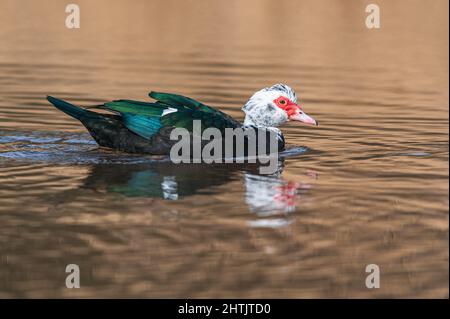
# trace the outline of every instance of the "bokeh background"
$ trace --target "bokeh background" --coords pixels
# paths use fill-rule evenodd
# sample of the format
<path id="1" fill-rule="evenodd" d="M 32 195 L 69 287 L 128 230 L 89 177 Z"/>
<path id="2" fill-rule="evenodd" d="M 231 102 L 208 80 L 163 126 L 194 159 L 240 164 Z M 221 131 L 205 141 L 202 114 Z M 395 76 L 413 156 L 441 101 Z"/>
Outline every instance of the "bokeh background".
<path id="1" fill-rule="evenodd" d="M 371 1 L 255 0 L 239 1 L 167 0 L 137 1 L 76 0 L 81 10 L 81 29 L 67 29 L 65 25 L 67 1 L 0 0 L 0 297 L 280 297 L 295 298 L 448 297 L 448 47 L 448 1 L 376 0 L 381 10 L 381 29 L 367 29 L 365 8 Z M 322 126 L 312 128 L 289 124 L 283 128 L 288 145 L 308 150 L 286 158 L 275 176 L 264 176 L 240 167 L 176 167 L 98 149 L 79 122 L 56 110 L 45 99 L 46 94 L 64 98 L 80 105 L 90 105 L 121 98 L 147 100 L 150 89 L 183 94 L 215 106 L 242 120 L 241 106 L 254 91 L 279 82 L 287 83 L 295 89 L 307 113 L 317 118 Z M 64 267 L 73 262 L 81 267 L 81 289 L 66 289 Z M 365 288 L 365 265 L 373 263 L 381 267 L 381 289 Z"/>

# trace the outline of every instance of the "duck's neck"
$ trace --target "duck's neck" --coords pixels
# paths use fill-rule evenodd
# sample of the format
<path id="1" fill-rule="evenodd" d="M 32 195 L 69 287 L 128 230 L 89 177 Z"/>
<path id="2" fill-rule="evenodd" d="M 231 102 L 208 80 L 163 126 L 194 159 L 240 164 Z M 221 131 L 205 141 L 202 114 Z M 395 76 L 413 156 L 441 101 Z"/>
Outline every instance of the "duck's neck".
<path id="1" fill-rule="evenodd" d="M 259 121 L 259 123 L 252 118 L 249 114 L 246 114 L 243 124 L 244 127 L 254 127 L 262 129 L 268 129 L 276 131 L 281 131 L 276 127 L 268 126 L 260 123 Z"/>
<path id="2" fill-rule="evenodd" d="M 276 127 L 273 127 L 260 124 L 255 121 L 247 114 L 246 114 L 243 125 L 245 127 L 252 127 L 260 129 L 270 130 L 275 132 L 279 138 L 282 138 L 282 133 L 280 129 Z"/>
<path id="3" fill-rule="evenodd" d="M 243 125 L 246 126 L 257 126 L 256 124 L 251 117 L 247 114 L 246 114 Z"/>
<path id="4" fill-rule="evenodd" d="M 262 124 L 261 121 L 257 121 L 252 118 L 249 114 L 246 114 L 243 125 L 246 126 L 251 127 L 249 126 L 260 128 L 267 128 L 267 125 Z"/>
<path id="5" fill-rule="evenodd" d="M 276 127 L 270 127 L 263 125 L 259 124 L 252 119 L 248 114 L 246 114 L 243 125 L 244 129 L 247 128 L 256 128 L 256 130 L 267 130 L 275 132 L 277 137 L 278 143 L 278 151 L 283 151 L 285 148 L 285 142 L 284 137 L 280 129 Z"/>

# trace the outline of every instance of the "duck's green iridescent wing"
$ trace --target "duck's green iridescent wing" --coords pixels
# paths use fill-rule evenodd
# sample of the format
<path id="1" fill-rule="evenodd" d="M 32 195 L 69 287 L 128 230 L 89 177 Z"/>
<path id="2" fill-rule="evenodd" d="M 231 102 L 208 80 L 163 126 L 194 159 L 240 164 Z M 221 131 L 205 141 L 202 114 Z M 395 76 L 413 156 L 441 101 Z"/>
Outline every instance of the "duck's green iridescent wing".
<path id="1" fill-rule="evenodd" d="M 165 126 L 182 127 L 192 131 L 193 120 L 201 120 L 202 130 L 209 127 L 215 127 L 222 131 L 226 128 L 234 128 L 240 126 L 240 123 L 228 115 L 214 108 L 193 99 L 181 95 L 151 91 L 148 95 L 160 103 L 165 104 L 180 111 L 174 112 L 167 115 L 161 119 Z"/>
<path id="2" fill-rule="evenodd" d="M 193 120 L 200 120 L 202 129 L 203 130 L 209 127 L 215 127 L 222 131 L 227 127 L 234 128 L 240 126 L 240 123 L 224 113 L 190 98 L 174 94 L 155 92 L 148 94 L 158 102 L 144 102 L 129 100 L 119 100 L 106 103 L 97 108 L 105 109 L 120 114 L 126 127 L 135 133 L 145 138 L 149 139 L 163 127 L 184 128 L 192 132 L 193 128 Z"/>
<path id="3" fill-rule="evenodd" d="M 103 105 L 99 106 L 99 108 L 108 110 L 121 115 L 124 125 L 130 130 L 136 134 L 148 139 L 159 131 L 162 126 L 160 119 L 167 106 L 157 103 L 150 103 L 128 100 L 115 100 L 117 101 L 108 102 Z"/>
<path id="4" fill-rule="evenodd" d="M 195 111 L 200 111 L 205 113 L 214 114 L 220 115 L 226 119 L 236 122 L 235 120 L 228 115 L 214 108 L 204 104 L 191 98 L 180 95 L 175 94 L 158 92 L 153 91 L 149 93 L 149 96 L 156 100 L 158 104 L 159 103 L 165 104 L 170 106 L 174 108 Z"/>
<path id="5" fill-rule="evenodd" d="M 185 109 L 199 109 L 203 110 L 207 112 L 215 111 L 215 109 L 208 107 L 200 102 L 190 98 L 175 94 L 150 91 L 149 96 L 159 102 L 173 107 Z"/>

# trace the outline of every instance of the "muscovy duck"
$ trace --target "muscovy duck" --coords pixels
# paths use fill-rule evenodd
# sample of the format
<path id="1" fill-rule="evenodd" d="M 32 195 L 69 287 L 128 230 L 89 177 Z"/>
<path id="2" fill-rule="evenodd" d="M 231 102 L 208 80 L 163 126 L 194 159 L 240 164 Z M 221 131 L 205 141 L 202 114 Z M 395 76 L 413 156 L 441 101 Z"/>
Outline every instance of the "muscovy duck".
<path id="1" fill-rule="evenodd" d="M 278 127 L 289 120 L 302 122 L 307 124 L 318 125 L 318 122 L 306 114 L 298 104 L 295 92 L 288 86 L 284 84 L 277 84 L 254 93 L 242 108 L 246 115 L 243 124 L 221 111 L 190 98 L 170 93 L 150 92 L 149 96 L 156 100 L 155 102 L 146 102 L 127 100 L 117 100 L 100 105 L 86 108 L 79 107 L 51 96 L 46 97 L 56 108 L 77 119 L 85 126 L 93 138 L 100 146 L 115 149 L 126 152 L 159 155 L 169 155 L 172 146 L 178 141 L 170 140 L 170 133 L 175 128 L 186 128 L 192 135 L 193 125 L 193 120 L 200 120 L 202 130 L 213 126 L 222 132 L 227 128 L 237 128 L 273 131 L 277 133 L 278 143 L 278 151 L 284 150 L 285 146 L 284 138 Z M 91 109 L 107 110 L 115 114 L 108 114 L 95 112 Z"/>

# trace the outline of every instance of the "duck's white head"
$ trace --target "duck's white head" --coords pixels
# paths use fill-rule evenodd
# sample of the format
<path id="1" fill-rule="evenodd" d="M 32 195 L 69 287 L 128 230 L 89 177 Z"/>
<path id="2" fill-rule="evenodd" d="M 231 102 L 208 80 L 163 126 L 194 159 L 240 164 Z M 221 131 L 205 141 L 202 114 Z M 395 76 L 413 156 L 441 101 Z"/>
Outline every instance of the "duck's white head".
<path id="1" fill-rule="evenodd" d="M 297 97 L 294 91 L 288 86 L 284 84 L 277 84 L 270 87 L 265 88 L 253 94 L 242 109 L 246 114 L 244 122 L 244 125 L 248 126 L 265 127 L 277 127 L 291 120 L 293 121 L 297 121 L 312 125 L 318 125 L 318 122 L 304 112 L 301 106 L 297 104 Z"/>

